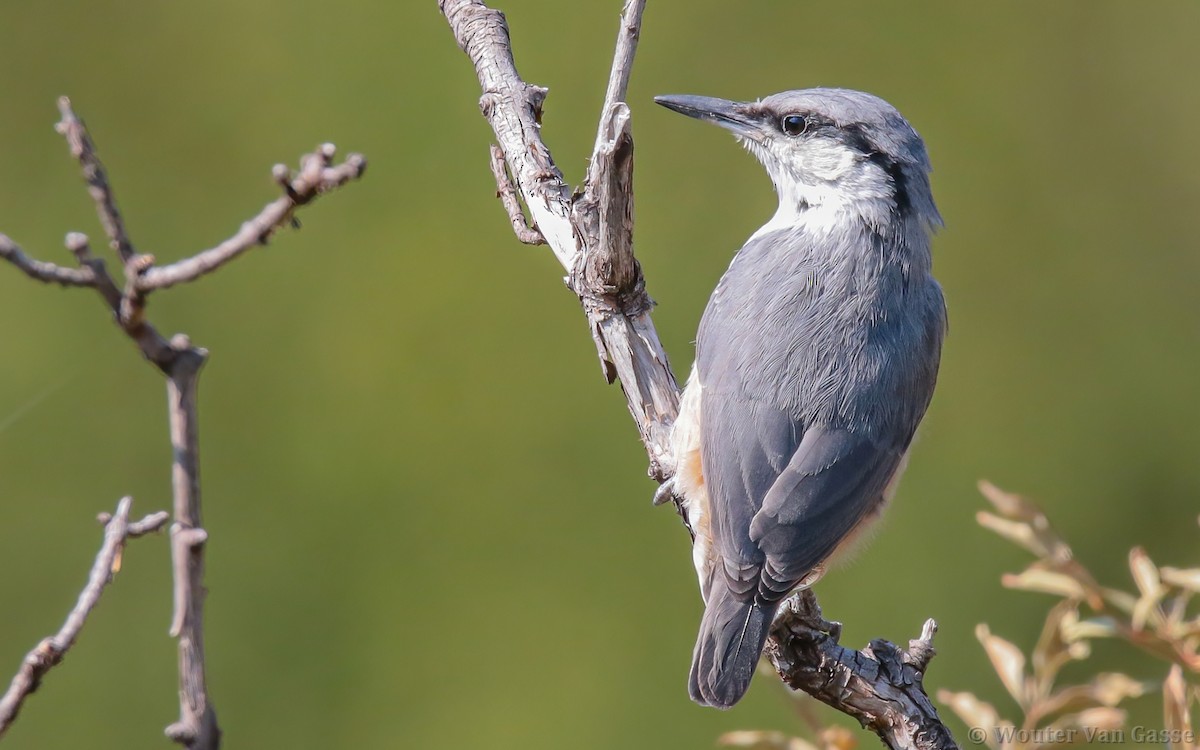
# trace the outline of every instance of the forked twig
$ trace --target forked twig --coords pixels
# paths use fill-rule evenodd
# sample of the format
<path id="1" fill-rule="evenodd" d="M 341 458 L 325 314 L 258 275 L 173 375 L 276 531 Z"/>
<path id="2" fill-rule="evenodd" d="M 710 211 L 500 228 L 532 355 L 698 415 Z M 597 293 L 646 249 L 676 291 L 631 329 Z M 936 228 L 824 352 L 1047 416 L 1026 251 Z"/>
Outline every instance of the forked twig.
<path id="1" fill-rule="evenodd" d="M 104 540 L 92 566 L 87 583 L 79 596 L 76 604 L 57 633 L 44 639 L 26 655 L 19 670 L 6 693 L 0 699 L 0 738 L 15 720 L 24 702 L 40 685 L 43 678 L 55 666 L 61 662 L 66 653 L 75 643 L 88 617 L 99 602 L 102 593 L 120 567 L 122 553 L 127 540 L 160 530 L 169 521 L 169 514 L 162 510 L 135 522 L 128 521 L 133 498 L 125 497 L 120 500 L 114 514 L 101 514 L 100 520 L 104 523 Z"/>

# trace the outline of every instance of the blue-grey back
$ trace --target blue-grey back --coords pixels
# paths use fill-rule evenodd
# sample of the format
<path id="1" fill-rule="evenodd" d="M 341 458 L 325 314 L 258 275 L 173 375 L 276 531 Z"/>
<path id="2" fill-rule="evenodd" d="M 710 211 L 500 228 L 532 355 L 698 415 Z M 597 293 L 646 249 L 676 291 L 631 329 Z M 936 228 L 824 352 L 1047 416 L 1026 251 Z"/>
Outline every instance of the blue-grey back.
<path id="1" fill-rule="evenodd" d="M 912 248 L 901 237 L 881 235 L 867 223 L 847 223 L 840 232 L 815 234 L 802 227 L 756 236 L 740 251 L 721 280 L 703 316 L 697 340 L 697 368 L 703 388 L 703 465 L 710 492 L 714 495 L 714 537 L 726 566 L 727 579 L 761 588 L 758 580 L 776 581 L 783 592 L 830 553 L 833 546 L 877 503 L 884 487 L 896 471 L 932 396 L 945 326 L 945 310 L 940 289 L 930 274 L 928 246 Z"/>
<path id="2" fill-rule="evenodd" d="M 932 396 L 945 326 L 945 310 L 940 287 L 929 272 L 927 251 L 914 253 L 899 238 L 882 236 L 862 223 L 832 234 L 815 234 L 801 227 L 753 238 L 736 256 L 707 305 L 697 337 L 697 363 L 706 395 L 749 393 L 768 399 L 798 423 L 822 422 L 855 430 L 893 433 L 906 444 Z"/>

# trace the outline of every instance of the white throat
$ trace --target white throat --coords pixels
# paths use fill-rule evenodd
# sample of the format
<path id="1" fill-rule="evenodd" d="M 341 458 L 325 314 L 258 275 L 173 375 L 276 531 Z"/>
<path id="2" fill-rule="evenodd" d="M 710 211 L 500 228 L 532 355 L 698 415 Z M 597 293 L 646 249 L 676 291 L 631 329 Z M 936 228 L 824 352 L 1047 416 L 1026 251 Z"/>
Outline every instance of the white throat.
<path id="1" fill-rule="evenodd" d="M 778 157 L 759 144 L 746 140 L 747 148 L 758 157 L 770 175 L 779 199 L 778 207 L 773 217 L 751 236 L 751 240 L 775 231 L 802 228 L 810 233 L 823 234 L 833 232 L 851 222 L 865 221 L 874 225 L 886 222 L 892 206 L 887 178 L 877 166 L 865 162 L 844 146 L 828 142 L 811 144 L 803 154 L 803 159 L 789 167 L 783 165 Z"/>

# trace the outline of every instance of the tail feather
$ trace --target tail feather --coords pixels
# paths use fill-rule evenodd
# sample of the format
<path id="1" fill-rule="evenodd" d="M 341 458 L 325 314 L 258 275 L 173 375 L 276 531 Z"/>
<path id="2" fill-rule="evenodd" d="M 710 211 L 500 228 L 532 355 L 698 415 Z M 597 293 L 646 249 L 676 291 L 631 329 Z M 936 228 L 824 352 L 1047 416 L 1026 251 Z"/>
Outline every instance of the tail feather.
<path id="1" fill-rule="evenodd" d="M 724 709 L 731 707 L 743 697 L 753 676 L 778 604 L 740 599 L 725 586 L 718 584 L 710 591 L 694 653 L 689 679 L 689 692 L 692 699 L 699 704 Z"/>

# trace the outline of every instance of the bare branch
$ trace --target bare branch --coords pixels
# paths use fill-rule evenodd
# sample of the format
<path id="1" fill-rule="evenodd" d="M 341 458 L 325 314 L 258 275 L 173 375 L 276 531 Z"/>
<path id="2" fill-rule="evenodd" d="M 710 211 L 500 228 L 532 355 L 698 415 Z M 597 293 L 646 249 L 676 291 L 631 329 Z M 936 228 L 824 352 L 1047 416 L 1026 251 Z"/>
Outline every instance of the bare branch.
<path id="1" fill-rule="evenodd" d="M 838 643 L 842 626 L 824 620 L 814 595 L 809 589 L 794 594 L 785 601 L 773 625 L 765 654 L 785 683 L 856 719 L 879 736 L 888 747 L 916 750 L 957 750 L 957 744 L 940 719 L 923 686 L 924 673 L 934 653 L 932 638 L 937 629 L 934 621 L 928 620 L 923 627 L 921 637 L 912 641 L 907 652 L 885 640 L 875 639 L 862 651 L 847 649 Z"/>
<path id="2" fill-rule="evenodd" d="M 600 124 L 593 153 L 599 153 L 604 142 L 612 137 L 605 127 L 613 107 L 624 102 L 626 98 L 636 49 L 639 39 L 645 0 L 626 0 L 621 16 L 621 24 L 604 102 L 601 111 Z"/>
<path id="3" fill-rule="evenodd" d="M 167 736 L 188 748 L 205 749 L 219 747 L 221 734 L 214 709 L 207 693 L 203 634 L 204 580 L 204 556 L 207 534 L 202 525 L 201 515 L 196 392 L 200 370 L 207 356 L 206 350 L 193 347 L 187 337 L 181 334 L 173 338 L 172 345 L 181 354 L 168 376 L 168 406 L 173 453 L 172 482 L 174 490 L 174 522 L 171 527 L 174 588 L 174 611 L 169 634 L 178 638 L 180 719 L 166 728 Z"/>
<path id="4" fill-rule="evenodd" d="M 532 220 L 567 273 L 570 287 L 581 299 L 607 382 L 620 381 L 650 459 L 650 474 L 661 482 L 673 474 L 669 444 L 670 426 L 678 410 L 679 388 L 649 315 L 653 303 L 647 293 L 641 271 L 632 254 L 632 194 L 606 188 L 616 183 L 628 189 L 632 184 L 632 141 L 628 129 L 628 110 L 623 103 L 606 105 L 601 149 L 593 157 L 584 198 L 576 202 L 540 135 L 541 111 L 547 90 L 522 81 L 515 67 L 507 25 L 503 14 L 478 0 L 438 0 L 457 42 L 473 63 L 482 88 L 481 109 L 492 128 Z M 624 94 L 643 2 L 627 3 L 618 43 L 620 50 L 610 86 L 613 97 Z"/>
<path id="5" fill-rule="evenodd" d="M 524 244 L 533 245 L 541 245 L 546 244 L 546 240 L 536 228 L 529 225 L 522 210 L 517 190 L 514 186 L 508 172 L 503 151 L 493 143 L 490 147 L 491 160 L 490 164 L 497 186 L 497 196 L 501 201 L 509 217 L 515 234 L 518 240 Z"/>
<path id="6" fill-rule="evenodd" d="M 79 163 L 88 186 L 88 190 L 96 206 L 98 217 L 110 241 L 110 246 L 116 253 L 122 264 L 128 263 L 134 256 L 135 252 L 126 230 L 103 166 L 96 155 L 96 151 L 82 120 L 75 115 L 68 97 L 63 96 L 57 102 L 62 118 L 57 127 L 58 132 L 67 140 L 72 155 Z"/>
<path id="7" fill-rule="evenodd" d="M 5 235 L 0 234 L 0 257 L 11 263 L 32 279 L 47 283 L 54 283 L 67 287 L 95 287 L 95 278 L 89 268 L 75 269 L 59 266 L 53 263 L 36 260 L 24 254 L 20 247 Z"/>
<path id="8" fill-rule="evenodd" d="M 167 513 L 160 511 L 134 523 L 128 522 L 132 499 L 126 496 L 119 501 L 115 515 L 101 514 L 101 521 L 105 524 L 104 541 L 91 569 L 87 583 L 60 630 L 54 635 L 43 640 L 25 657 L 7 692 L 0 699 L 0 738 L 16 718 L 26 698 L 37 689 L 45 675 L 62 660 L 67 651 L 74 645 L 89 615 L 98 603 L 102 593 L 120 567 L 121 554 L 127 539 L 157 531 L 165 525 L 169 517 Z"/>
<path id="9" fill-rule="evenodd" d="M 208 353 L 180 334 L 167 341 L 145 318 L 146 297 L 150 292 L 195 279 L 224 265 L 251 247 L 265 243 L 278 227 L 296 223 L 296 209 L 364 174 L 366 163 L 362 156 L 352 153 L 342 164 L 334 165 L 335 148 L 330 143 L 303 157 L 296 175 L 280 164 L 272 174 L 285 193 L 248 222 L 233 237 L 214 248 L 162 268 L 153 268 L 154 256 L 136 253 L 129 239 L 104 170 L 88 132 L 64 96 L 58 104 L 63 117 L 59 127 L 81 168 L 101 222 L 122 264 L 124 283 L 121 287 L 107 271 L 103 260 L 92 255 L 86 235 L 69 233 L 66 243 L 80 267 L 76 271 L 29 259 L 12 241 L 0 234 L 0 256 L 30 276 L 41 281 L 95 288 L 123 331 L 137 344 L 143 355 L 167 377 L 173 455 L 174 521 L 171 527 L 174 582 L 174 611 L 169 633 L 179 641 L 180 719 L 165 729 L 169 737 L 192 750 L 216 750 L 221 734 L 206 684 L 203 635 L 204 547 L 208 536 L 201 523 L 196 394 L 198 377 Z M 62 656 L 50 638 L 27 660 L 29 692 L 35 687 L 40 675 Z M 166 519 L 155 516 L 135 524 L 126 524 L 127 507 L 108 523 L 120 525 L 124 539 L 162 526 Z"/>
<path id="10" fill-rule="evenodd" d="M 320 195 L 335 189 L 362 175 L 366 167 L 366 160 L 359 154 L 350 154 L 344 163 L 335 166 L 330 163 L 336 151 L 332 144 L 325 144 L 319 151 L 302 157 L 300 172 L 293 178 L 282 165 L 275 167 L 286 194 L 264 207 L 258 215 L 243 224 L 235 235 L 218 245 L 188 258 L 166 266 L 150 268 L 137 275 L 136 290 L 145 293 L 196 280 L 201 276 L 216 270 L 254 246 L 265 245 L 276 230 L 292 222 L 295 209 L 310 202 Z"/>
<path id="11" fill-rule="evenodd" d="M 539 133 L 546 90 L 524 82 L 516 71 L 505 17 L 479 0 L 438 0 L 460 47 L 473 63 L 482 88 L 481 110 L 493 129 L 530 216 L 568 274 L 568 285 L 580 296 L 608 383 L 619 379 L 650 459 L 650 475 L 665 484 L 656 495 L 656 503 L 674 499 L 669 482 L 675 470 L 669 444 L 670 428 L 678 413 L 679 389 L 648 312 L 654 304 L 646 292 L 644 276 L 633 254 L 632 149 L 629 108 L 624 102 L 644 5 L 643 0 L 626 0 L 611 75 L 584 188 L 577 196 L 567 187 Z M 794 596 L 774 629 L 767 651 L 786 682 L 863 721 L 891 747 L 948 750 L 957 746 L 921 687 L 921 678 L 932 654 L 932 620 L 906 652 L 883 640 L 874 641 L 866 651 L 852 652 L 837 645 L 836 628 L 823 621 L 811 591 Z M 511 205 L 506 202 L 510 219 L 517 220 Z M 493 171 L 498 172 L 493 150 Z"/>
<path id="12" fill-rule="evenodd" d="M 88 237 L 82 233 L 72 232 L 67 234 L 65 241 L 66 247 L 75 257 L 80 266 L 91 271 L 94 281 L 94 286 L 114 315 L 118 315 L 121 301 L 121 292 L 112 278 L 108 273 L 104 261 L 91 255 Z"/>

